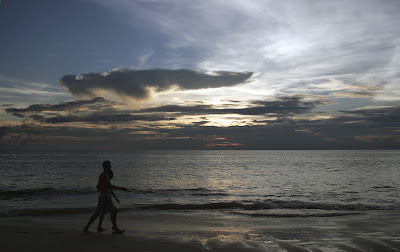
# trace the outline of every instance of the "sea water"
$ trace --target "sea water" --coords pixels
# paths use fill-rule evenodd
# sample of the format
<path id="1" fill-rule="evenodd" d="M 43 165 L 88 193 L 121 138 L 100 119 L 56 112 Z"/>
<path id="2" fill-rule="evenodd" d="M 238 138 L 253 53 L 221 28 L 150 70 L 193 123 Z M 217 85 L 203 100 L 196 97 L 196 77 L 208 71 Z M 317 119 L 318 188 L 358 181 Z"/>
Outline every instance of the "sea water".
<path id="1" fill-rule="evenodd" d="M 277 218 L 313 216 L 317 217 L 358 214 L 373 211 L 400 209 L 400 150 L 344 150 L 290 151 L 250 150 L 246 151 L 230 150 L 189 150 L 185 151 L 145 151 L 130 153 L 0 153 L 0 216 L 29 216 L 80 213 L 89 215 L 96 207 L 98 194 L 96 187 L 99 174 L 103 171 L 102 164 L 103 160 L 111 160 L 114 173 L 113 184 L 129 188 L 128 192 L 114 191 L 122 203 L 116 205 L 120 211 L 154 216 L 171 213 L 175 216 L 211 214 L 225 216 L 279 217 Z"/>

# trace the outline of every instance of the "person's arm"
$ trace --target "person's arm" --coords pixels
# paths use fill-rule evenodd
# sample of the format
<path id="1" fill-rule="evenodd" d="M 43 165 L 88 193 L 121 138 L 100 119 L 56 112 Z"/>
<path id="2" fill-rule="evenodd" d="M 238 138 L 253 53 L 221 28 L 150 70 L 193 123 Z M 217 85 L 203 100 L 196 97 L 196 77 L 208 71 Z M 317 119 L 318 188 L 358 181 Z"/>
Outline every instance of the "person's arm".
<path id="1" fill-rule="evenodd" d="M 119 205 L 120 201 L 119 200 L 114 193 L 115 192 L 112 192 L 112 196 L 115 198 Z"/>
<path id="2" fill-rule="evenodd" d="M 127 188 L 125 187 L 120 187 L 113 185 L 110 183 L 110 187 L 111 189 L 115 189 L 125 191 L 127 191 Z"/>

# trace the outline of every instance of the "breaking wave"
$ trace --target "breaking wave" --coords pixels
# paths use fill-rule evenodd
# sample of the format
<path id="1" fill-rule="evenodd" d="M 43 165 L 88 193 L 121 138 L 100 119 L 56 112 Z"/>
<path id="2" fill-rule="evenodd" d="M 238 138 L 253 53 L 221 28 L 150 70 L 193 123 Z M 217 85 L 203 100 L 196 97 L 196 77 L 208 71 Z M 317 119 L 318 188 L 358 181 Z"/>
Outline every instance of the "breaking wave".
<path id="1" fill-rule="evenodd" d="M 319 203 L 295 201 L 288 201 L 271 200 L 263 202 L 243 203 L 236 201 L 199 204 L 177 204 L 173 203 L 144 205 L 134 205 L 118 208 L 121 211 L 166 211 L 170 210 L 175 211 L 198 211 L 205 210 L 226 211 L 227 213 L 245 215 L 252 217 L 274 217 L 278 218 L 291 217 L 326 217 L 341 216 L 359 214 L 364 211 L 377 210 L 399 210 L 400 206 L 393 205 L 388 206 L 357 204 L 337 204 Z M 26 209 L 0 210 L 0 217 L 23 216 L 65 215 L 72 214 L 90 213 L 94 211 L 96 207 L 86 207 L 82 208 L 58 208 L 36 209 Z M 264 212 L 261 210 L 278 210 L 285 209 L 295 210 L 295 212 L 289 213 Z M 322 212 L 308 211 L 306 210 L 323 210 Z"/>
<path id="2" fill-rule="evenodd" d="M 145 206 L 141 206 L 140 209 L 173 210 L 196 210 L 231 209 L 252 210 L 275 209 L 309 209 L 332 210 L 345 210 L 356 211 L 379 210 L 390 210 L 399 209 L 399 206 L 385 206 L 375 205 L 353 204 L 340 204 L 318 203 L 310 202 L 294 201 L 290 201 L 268 200 L 270 201 L 247 203 L 242 203 L 237 201 L 225 202 L 210 203 L 200 204 L 176 204 L 172 203 L 162 204 L 157 204 Z"/>

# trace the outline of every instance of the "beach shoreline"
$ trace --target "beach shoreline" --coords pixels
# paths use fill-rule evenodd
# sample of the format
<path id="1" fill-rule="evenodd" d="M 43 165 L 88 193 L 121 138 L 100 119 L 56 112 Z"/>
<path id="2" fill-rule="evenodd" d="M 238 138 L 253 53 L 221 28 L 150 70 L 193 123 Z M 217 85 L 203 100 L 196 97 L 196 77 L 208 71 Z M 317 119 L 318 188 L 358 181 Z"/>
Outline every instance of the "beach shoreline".
<path id="1" fill-rule="evenodd" d="M 282 218 L 255 218 L 255 222 L 266 223 L 252 228 L 250 226 L 233 228 L 236 224 L 232 222 L 228 225 L 221 225 L 217 220 L 212 230 L 208 227 L 194 226 L 189 223 L 178 223 L 180 220 L 166 220 L 164 230 L 157 230 L 157 226 L 153 231 L 149 231 L 151 223 L 138 222 L 127 213 L 122 213 L 119 222 L 127 230 L 125 235 L 112 235 L 110 225 L 106 224 L 104 233 L 95 233 L 95 226 L 91 227 L 92 234 L 84 234 L 80 225 L 84 226 L 84 215 L 55 216 L 41 217 L 24 217 L 2 218 L 0 222 L 0 234 L 3 246 L 2 251 L 108 251 L 111 249 L 121 251 L 260 251 L 400 251 L 400 211 L 377 211 L 353 216 Z M 147 230 L 139 225 L 150 225 Z"/>

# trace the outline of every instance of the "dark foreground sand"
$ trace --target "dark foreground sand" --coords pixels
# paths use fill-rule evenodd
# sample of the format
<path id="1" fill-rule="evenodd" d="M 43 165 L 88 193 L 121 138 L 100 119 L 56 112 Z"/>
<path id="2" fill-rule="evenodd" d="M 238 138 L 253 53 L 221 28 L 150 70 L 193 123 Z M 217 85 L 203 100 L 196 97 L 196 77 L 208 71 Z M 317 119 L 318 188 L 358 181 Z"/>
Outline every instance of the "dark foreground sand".
<path id="1" fill-rule="evenodd" d="M 0 230 L 2 251 L 45 251 L 58 252 L 69 251 L 73 252 L 78 251 L 163 251 L 203 251 L 200 244 L 192 243 L 181 244 L 168 241 L 153 240 L 137 236 L 104 234 L 97 234 L 85 235 L 76 230 L 62 229 L 49 227 L 25 225 L 24 227 L 18 226 L 12 227 L 7 225 L 3 225 Z"/>
<path id="2" fill-rule="evenodd" d="M 260 224 L 251 228 L 233 229 L 234 221 L 228 226 L 215 226 L 212 231 L 207 228 L 181 232 L 179 230 L 173 231 L 155 232 L 132 230 L 128 229 L 125 235 L 114 235 L 110 232 L 87 234 L 81 233 L 81 227 L 74 224 L 60 229 L 56 223 L 66 223 L 69 217 L 71 221 L 76 220 L 76 216 L 63 217 L 55 216 L 48 218 L 44 221 L 31 218 L 9 218 L 0 220 L 0 237 L 1 251 L 49 251 L 56 252 L 71 251 L 75 252 L 80 251 L 185 251 L 276 251 L 304 252 L 302 251 L 400 251 L 400 212 L 379 212 L 353 216 L 330 217 L 316 218 L 266 218 L 254 219 Z M 137 227 L 141 221 L 136 220 Z"/>

